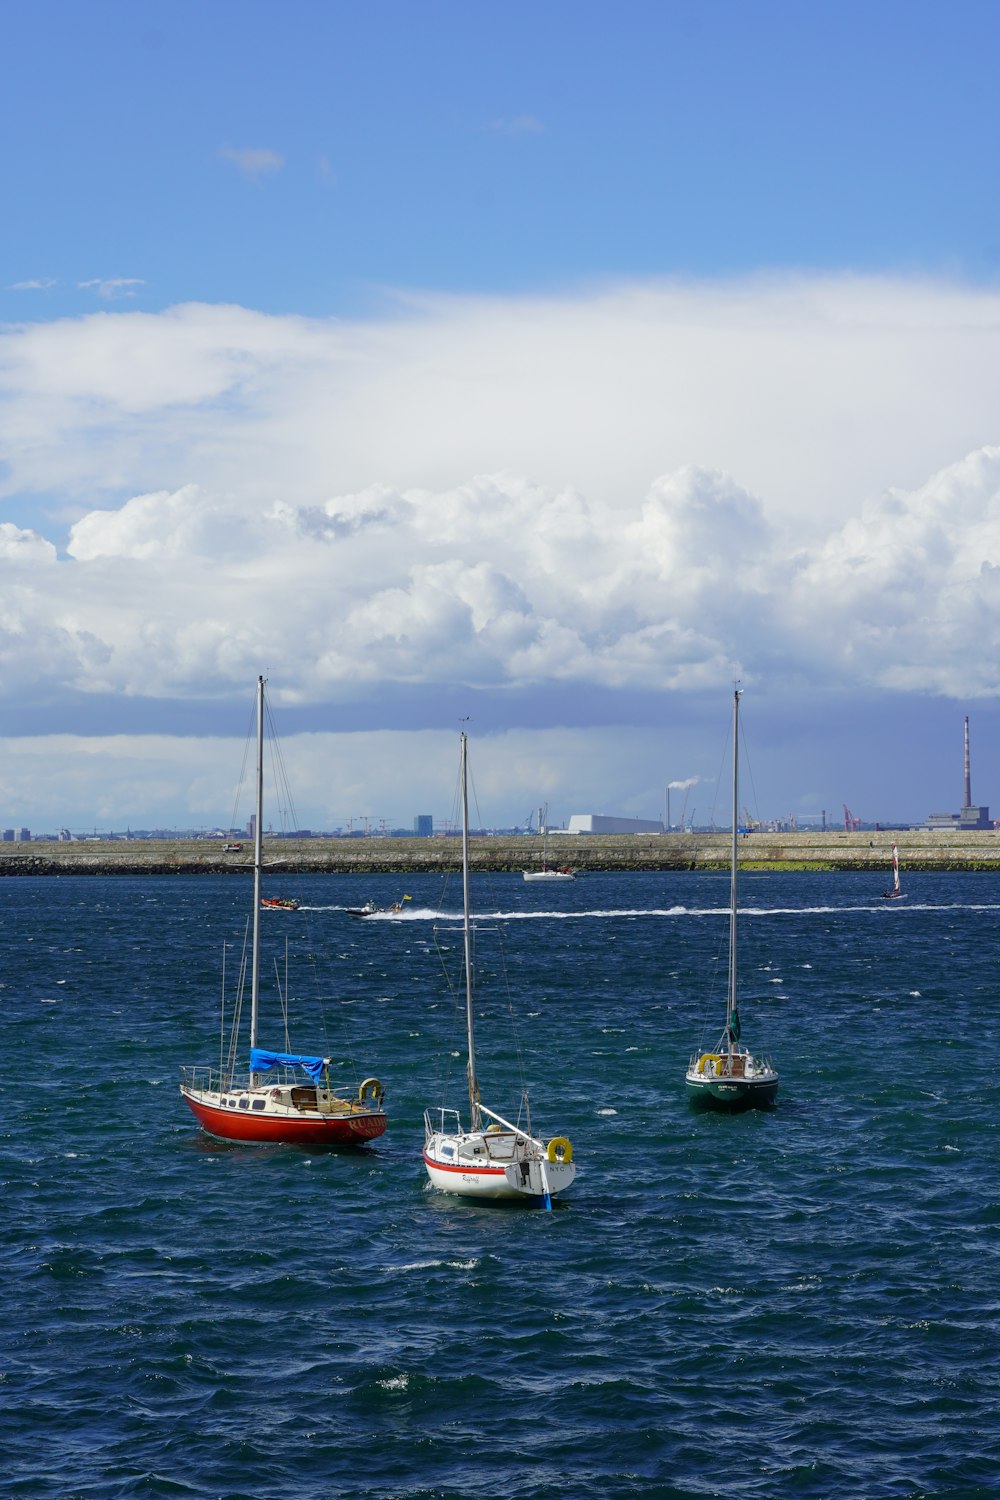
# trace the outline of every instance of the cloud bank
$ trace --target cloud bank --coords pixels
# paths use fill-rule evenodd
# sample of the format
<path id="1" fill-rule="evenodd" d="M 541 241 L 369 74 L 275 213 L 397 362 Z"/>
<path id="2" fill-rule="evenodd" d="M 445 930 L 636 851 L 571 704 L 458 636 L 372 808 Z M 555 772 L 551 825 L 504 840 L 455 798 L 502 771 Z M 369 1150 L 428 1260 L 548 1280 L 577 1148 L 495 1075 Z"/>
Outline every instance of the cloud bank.
<path id="1" fill-rule="evenodd" d="M 79 510 L 193 482 L 205 490 L 304 506 L 375 484 L 446 491 L 481 473 L 511 472 L 556 490 L 572 484 L 592 502 L 632 509 L 657 477 L 688 465 L 725 472 L 760 498 L 770 519 L 813 541 L 890 488 L 911 489 L 969 452 L 995 441 L 1000 377 L 1000 294 L 945 285 L 873 279 L 803 278 L 711 284 L 627 286 L 546 299 L 386 297 L 379 314 L 353 322 L 266 315 L 239 307 L 186 305 L 159 314 L 119 311 L 7 329 L 0 337 L 0 395 L 6 441 L 0 496 L 56 495 Z"/>
<path id="2" fill-rule="evenodd" d="M 368 732 L 395 732 L 389 707 L 465 688 L 503 703 L 509 730 L 559 731 L 573 695 L 626 724 L 641 700 L 716 699 L 735 677 L 772 695 L 922 694 L 967 701 L 996 694 L 1000 655 L 1000 297 L 943 285 L 839 279 L 704 286 L 629 287 L 543 301 L 397 299 L 381 316 L 349 324 L 264 315 L 234 307 L 183 306 L 158 315 L 122 312 L 6 329 L 0 336 L 0 409 L 5 437 L 0 534 L 0 697 L 22 704 L 79 701 L 179 703 L 232 697 L 265 669 L 285 705 L 367 703 Z M 532 763 L 530 799 L 559 788 L 526 737 L 510 755 Z M 672 768 L 687 779 L 706 768 L 689 762 Z"/>
<path id="3" fill-rule="evenodd" d="M 912 492 L 893 492 L 869 503 L 812 547 L 796 545 L 767 519 L 763 502 L 722 472 L 688 467 L 658 478 L 630 509 L 591 504 L 573 489 L 554 491 L 512 474 L 481 475 L 451 490 L 371 488 L 306 507 L 215 494 L 193 485 L 134 496 L 117 508 L 91 510 L 70 526 L 64 554 L 35 530 L 0 524 L 0 559 L 7 584 L 0 636 L 6 683 L 145 697 L 200 697 L 246 683 L 265 662 L 287 702 L 334 701 L 361 687 L 463 683 L 479 689 L 523 689 L 547 683 L 649 692 L 718 690 L 737 675 L 751 685 L 779 676 L 788 690 L 819 678 L 832 690 L 862 687 L 974 697 L 997 693 L 1000 656 L 1000 446 L 964 457 Z"/>

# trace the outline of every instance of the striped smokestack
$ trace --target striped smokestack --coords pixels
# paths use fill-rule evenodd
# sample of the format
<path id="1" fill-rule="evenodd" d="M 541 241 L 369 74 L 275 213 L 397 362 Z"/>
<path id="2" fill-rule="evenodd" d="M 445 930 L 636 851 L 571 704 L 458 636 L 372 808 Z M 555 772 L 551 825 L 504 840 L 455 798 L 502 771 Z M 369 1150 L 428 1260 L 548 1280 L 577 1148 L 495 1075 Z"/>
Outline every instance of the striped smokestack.
<path id="1" fill-rule="evenodd" d="M 969 718 L 965 715 L 964 726 L 964 791 L 965 799 L 963 806 L 968 809 L 972 806 L 971 791 L 971 774 L 969 728 Z"/>

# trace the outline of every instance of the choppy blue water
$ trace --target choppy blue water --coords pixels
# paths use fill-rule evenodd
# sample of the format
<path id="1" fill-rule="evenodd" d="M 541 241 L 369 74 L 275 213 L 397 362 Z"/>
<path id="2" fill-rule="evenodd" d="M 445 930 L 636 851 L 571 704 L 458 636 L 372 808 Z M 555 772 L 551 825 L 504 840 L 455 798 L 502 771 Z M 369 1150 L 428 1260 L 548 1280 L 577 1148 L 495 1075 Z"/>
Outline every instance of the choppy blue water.
<path id="1" fill-rule="evenodd" d="M 1000 1492 L 1000 1205 L 997 986 L 1000 879 L 987 875 L 906 875 L 907 901 L 881 903 L 879 876 L 745 876 L 744 1039 L 772 1051 L 783 1076 L 776 1110 L 733 1117 L 693 1114 L 684 1100 L 683 1069 L 709 1011 L 706 1041 L 721 1029 L 723 1000 L 713 978 L 726 917 L 724 875 L 598 875 L 550 888 L 499 875 L 480 885 L 481 1081 L 485 1103 L 513 1108 L 523 1067 L 540 1132 L 572 1137 L 580 1176 L 554 1212 L 480 1205 L 431 1192 L 419 1159 L 424 1105 L 463 1100 L 458 1017 L 432 931 L 440 884 L 431 878 L 289 877 L 280 890 L 304 901 L 301 913 L 267 913 L 266 936 L 282 967 L 289 936 L 294 1045 L 345 1057 L 345 1077 L 377 1073 L 388 1086 L 389 1131 L 375 1146 L 353 1154 L 227 1147 L 201 1137 L 176 1091 L 178 1064 L 217 1059 L 222 944 L 242 934 L 249 886 L 238 877 L 8 879 L 0 882 L 0 1004 L 4 1025 L 0 1486 L 2 1497 L 400 1497 L 785 1497 L 994 1496 Z M 340 907 L 396 897 L 411 894 L 405 920 L 353 922 Z M 501 946 L 518 1022 L 517 1048 L 509 1038 Z"/>

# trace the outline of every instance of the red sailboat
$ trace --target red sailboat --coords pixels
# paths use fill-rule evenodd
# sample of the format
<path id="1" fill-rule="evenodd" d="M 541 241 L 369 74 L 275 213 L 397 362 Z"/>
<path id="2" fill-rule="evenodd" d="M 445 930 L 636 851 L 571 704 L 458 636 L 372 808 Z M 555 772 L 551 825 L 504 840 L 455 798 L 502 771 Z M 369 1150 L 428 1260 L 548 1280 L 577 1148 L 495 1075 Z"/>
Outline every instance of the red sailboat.
<path id="1" fill-rule="evenodd" d="M 257 754 L 249 1047 L 249 1063 L 241 1073 L 237 1062 L 242 986 L 234 1011 L 232 1032 L 217 1066 L 186 1066 L 181 1069 L 180 1094 L 206 1133 L 225 1140 L 252 1144 L 277 1143 L 308 1146 L 362 1144 L 383 1134 L 387 1124 L 381 1083 L 373 1077 L 363 1080 L 352 1097 L 335 1090 L 329 1077 L 332 1058 L 264 1049 L 258 1045 L 263 788 L 264 678 L 257 678 Z"/>

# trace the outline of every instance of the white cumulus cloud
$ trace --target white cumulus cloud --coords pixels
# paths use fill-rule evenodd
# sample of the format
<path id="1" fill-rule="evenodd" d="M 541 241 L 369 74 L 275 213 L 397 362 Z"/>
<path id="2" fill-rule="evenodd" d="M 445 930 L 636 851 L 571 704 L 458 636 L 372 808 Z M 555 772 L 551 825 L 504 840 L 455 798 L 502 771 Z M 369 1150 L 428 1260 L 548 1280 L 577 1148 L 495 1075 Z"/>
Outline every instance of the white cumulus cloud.
<path id="1" fill-rule="evenodd" d="M 444 688 L 492 693 L 509 715 L 556 728 L 574 700 L 716 694 L 737 676 L 793 698 L 803 690 L 985 697 L 996 692 L 1000 638 L 1000 297 L 988 290 L 849 277 L 634 286 L 550 299 L 398 298 L 377 317 L 344 321 L 268 316 L 238 307 L 187 305 L 157 315 L 117 310 L 0 330 L 0 410 L 6 442 L 0 480 L 0 663 L 5 691 L 50 704 L 64 693 L 119 700 L 209 701 L 266 672 L 289 704 L 366 703 L 371 723 Z"/>
<path id="2" fill-rule="evenodd" d="M 810 549 L 766 521 L 762 502 L 724 473 L 687 467 L 658 479 L 631 505 L 588 504 L 576 493 L 554 492 L 512 474 L 483 475 L 454 490 L 376 490 L 332 497 L 319 507 L 272 505 L 190 486 L 133 496 L 116 508 L 93 509 L 73 524 L 62 560 L 49 540 L 7 523 L 0 531 L 0 557 L 17 569 L 24 629 L 38 628 L 38 680 L 65 673 L 69 651 L 76 683 L 86 690 L 143 695 L 199 694 L 202 682 L 241 683 L 266 659 L 299 701 L 320 701 L 353 685 L 457 683 L 514 689 L 554 682 L 655 691 L 715 688 L 741 670 L 890 687 L 926 685 L 965 694 L 994 691 L 1000 632 L 1000 448 L 970 454 L 910 493 L 895 491 L 868 505 Z M 60 631 L 64 649 L 51 656 L 51 630 Z"/>

